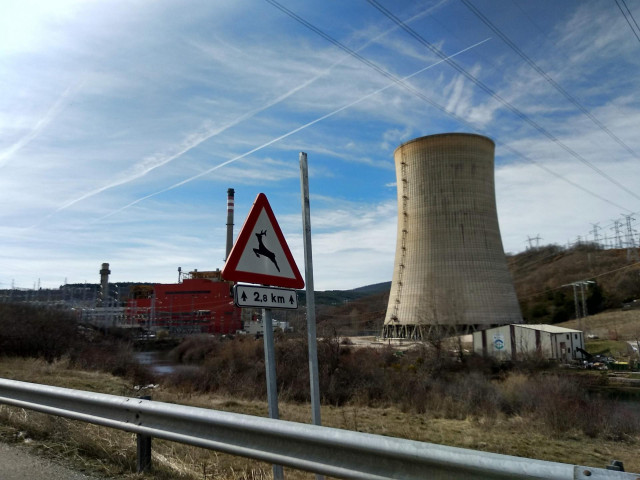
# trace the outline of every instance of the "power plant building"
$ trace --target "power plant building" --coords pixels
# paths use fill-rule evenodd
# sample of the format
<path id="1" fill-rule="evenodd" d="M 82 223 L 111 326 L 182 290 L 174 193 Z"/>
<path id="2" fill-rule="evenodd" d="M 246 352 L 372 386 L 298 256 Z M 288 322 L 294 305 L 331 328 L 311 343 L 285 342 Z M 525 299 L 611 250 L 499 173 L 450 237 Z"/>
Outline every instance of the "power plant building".
<path id="1" fill-rule="evenodd" d="M 127 322 L 153 332 L 163 330 L 174 336 L 205 333 L 218 335 L 233 334 L 242 329 L 241 310 L 234 305 L 230 292 L 231 284 L 222 280 L 219 271 L 196 271 L 188 273 L 178 284 L 156 284 L 150 289 L 149 294 L 141 298 L 132 298 L 128 300 L 125 315 Z"/>
<path id="2" fill-rule="evenodd" d="M 522 322 L 521 313 L 504 253 L 497 216 L 494 181 L 494 141 L 476 134 L 448 133 L 417 138 L 401 145 L 394 152 L 397 182 L 398 213 L 397 242 L 391 292 L 383 328 L 383 337 L 424 339 L 435 328 L 458 332 L 474 331 L 495 326 Z"/>
<path id="3" fill-rule="evenodd" d="M 475 354 L 494 357 L 501 360 L 520 360 L 529 357 L 536 357 L 567 362 L 573 360 L 584 360 L 584 336 L 582 331 L 552 325 L 540 324 L 538 325 L 506 325 L 492 328 L 473 333 L 473 349 Z"/>

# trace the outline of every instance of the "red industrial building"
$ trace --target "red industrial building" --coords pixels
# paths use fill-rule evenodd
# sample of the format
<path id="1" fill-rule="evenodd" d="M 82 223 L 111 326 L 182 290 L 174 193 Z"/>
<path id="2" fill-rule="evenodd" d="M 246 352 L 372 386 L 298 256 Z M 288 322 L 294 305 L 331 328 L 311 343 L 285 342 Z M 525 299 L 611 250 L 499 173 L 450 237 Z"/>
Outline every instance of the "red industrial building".
<path id="1" fill-rule="evenodd" d="M 241 309 L 235 306 L 231 292 L 233 282 L 223 281 L 220 270 L 210 271 L 193 271 L 183 276 L 180 269 L 178 284 L 156 284 L 152 286 L 142 287 L 132 293 L 125 310 L 125 320 L 129 325 L 138 326 L 150 333 L 166 331 L 172 336 L 203 333 L 220 335 L 233 334 L 242 329 Z M 230 187 L 227 191 L 227 223 L 226 256 L 228 256 L 233 244 L 234 190 Z M 108 274 L 108 264 L 104 264 L 100 274 Z"/>
<path id="2" fill-rule="evenodd" d="M 215 334 L 232 334 L 242 328 L 241 309 L 235 306 L 230 292 L 232 284 L 221 279 L 220 270 L 201 272 L 195 271 L 188 273 L 178 284 L 156 284 L 128 300 L 125 316 L 129 324 L 138 325 L 149 332 L 166 331 L 173 336 L 202 333 Z"/>

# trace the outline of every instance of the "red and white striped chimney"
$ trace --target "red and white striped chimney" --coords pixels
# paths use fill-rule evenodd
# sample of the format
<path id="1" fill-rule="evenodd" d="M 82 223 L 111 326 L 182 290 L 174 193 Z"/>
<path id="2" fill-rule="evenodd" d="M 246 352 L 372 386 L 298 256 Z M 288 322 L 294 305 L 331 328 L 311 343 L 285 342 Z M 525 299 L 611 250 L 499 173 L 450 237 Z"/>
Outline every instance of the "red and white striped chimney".
<path id="1" fill-rule="evenodd" d="M 234 194 L 235 192 L 233 188 L 229 188 L 227 192 L 228 193 L 227 202 L 227 228 L 226 249 L 225 262 L 228 257 L 233 246 L 233 231 L 234 209 Z"/>

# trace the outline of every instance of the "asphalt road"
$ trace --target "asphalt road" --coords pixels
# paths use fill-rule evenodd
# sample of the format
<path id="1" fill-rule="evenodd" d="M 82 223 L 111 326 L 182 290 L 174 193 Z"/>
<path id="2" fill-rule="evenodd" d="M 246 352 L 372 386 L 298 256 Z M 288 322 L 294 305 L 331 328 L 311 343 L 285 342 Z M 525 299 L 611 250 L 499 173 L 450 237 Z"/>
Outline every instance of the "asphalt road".
<path id="1" fill-rule="evenodd" d="M 32 452 L 27 448 L 17 445 L 4 444 L 0 442 L 0 480 L 98 480 L 100 477 L 90 476 L 69 469 L 48 459 L 39 456 Z"/>

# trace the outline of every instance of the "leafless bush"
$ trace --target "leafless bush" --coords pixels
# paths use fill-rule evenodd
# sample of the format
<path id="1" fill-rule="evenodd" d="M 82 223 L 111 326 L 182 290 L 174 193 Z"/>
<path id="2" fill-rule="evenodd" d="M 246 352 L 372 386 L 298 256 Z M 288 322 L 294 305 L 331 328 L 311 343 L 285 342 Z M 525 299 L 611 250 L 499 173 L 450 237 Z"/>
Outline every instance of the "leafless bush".
<path id="1" fill-rule="evenodd" d="M 170 358 L 177 363 L 202 363 L 208 357 L 216 354 L 220 347 L 220 341 L 213 337 L 206 335 L 195 335 L 187 338 L 170 352 Z"/>
<path id="2" fill-rule="evenodd" d="M 146 366 L 139 364 L 135 358 L 131 344 L 115 339 L 107 335 L 98 335 L 91 341 L 79 342 L 75 348 L 68 354 L 69 364 L 74 367 L 85 370 L 94 370 L 106 372 L 122 377 L 127 377 L 137 384 L 145 384 L 152 383 L 155 379 L 153 374 Z"/>
<path id="3" fill-rule="evenodd" d="M 44 358 L 47 362 L 51 362 L 61 357 L 71 350 L 78 338 L 77 325 L 73 316 L 67 312 L 49 308 L 37 307 L 21 304 L 0 304 L 0 350 L 3 354 L 22 357 Z"/>
<path id="4" fill-rule="evenodd" d="M 390 348 L 356 348 L 343 344 L 337 336 L 329 336 L 318 342 L 318 354 L 321 398 L 323 403 L 340 406 L 349 405 L 386 406 L 392 404 L 407 412 L 415 412 L 436 418 L 494 420 L 501 416 L 518 416 L 558 437 L 573 431 L 582 431 L 586 436 L 619 439 L 640 433 L 640 425 L 628 410 L 598 398 L 589 392 L 600 387 L 601 377 L 553 373 L 549 365 L 538 362 L 506 364 L 487 359 L 475 358 L 463 362 L 426 347 L 400 353 Z M 172 377 L 173 384 L 202 391 L 214 391 L 240 398 L 262 398 L 266 396 L 263 341 L 246 338 L 237 338 L 232 341 L 221 342 L 208 352 L 202 367 L 194 371 L 181 371 Z M 275 350 L 279 396 L 283 401 L 309 402 L 308 346 L 304 338 L 287 339 L 283 337 L 276 340 Z"/>

